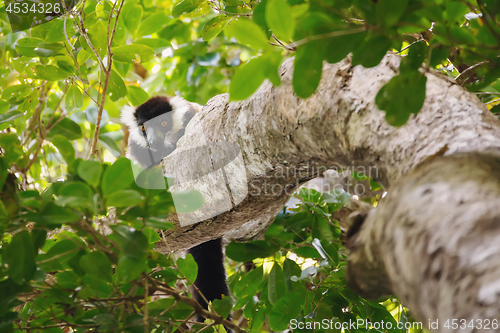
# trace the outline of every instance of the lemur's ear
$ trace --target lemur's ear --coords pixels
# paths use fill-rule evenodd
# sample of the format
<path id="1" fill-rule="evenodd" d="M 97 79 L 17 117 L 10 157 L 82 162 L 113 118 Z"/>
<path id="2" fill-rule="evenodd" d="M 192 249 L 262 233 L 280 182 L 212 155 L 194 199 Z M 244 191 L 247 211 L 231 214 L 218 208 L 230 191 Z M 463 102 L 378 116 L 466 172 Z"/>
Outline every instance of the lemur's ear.
<path id="1" fill-rule="evenodd" d="M 170 104 L 172 107 L 173 114 L 172 116 L 173 122 L 173 126 L 172 130 L 174 133 L 178 132 L 181 128 L 185 127 L 187 123 L 200 109 L 201 111 L 201 106 L 195 103 L 189 102 L 178 96 L 177 96 L 170 99 Z"/>

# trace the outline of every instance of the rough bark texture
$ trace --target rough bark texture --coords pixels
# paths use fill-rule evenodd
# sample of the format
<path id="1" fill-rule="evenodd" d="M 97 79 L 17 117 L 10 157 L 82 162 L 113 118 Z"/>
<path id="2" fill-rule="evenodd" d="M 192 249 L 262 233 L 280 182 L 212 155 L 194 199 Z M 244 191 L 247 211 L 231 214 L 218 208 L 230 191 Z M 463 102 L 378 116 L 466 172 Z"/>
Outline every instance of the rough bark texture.
<path id="1" fill-rule="evenodd" d="M 245 199 L 229 211 L 201 223 L 178 228 L 166 236 L 170 250 L 180 250 L 231 232 L 233 238 L 249 238 L 262 231 L 282 208 L 294 188 L 330 168 L 339 166 L 366 174 L 383 184 L 390 194 L 368 216 L 358 232 L 350 237 L 349 279 L 353 287 L 364 296 L 373 297 L 395 293 L 423 322 L 429 318 L 440 319 L 439 331 L 447 319 L 500 317 L 500 258 L 500 193 L 500 123 L 476 97 L 440 74 L 427 72 L 427 93 L 423 109 L 403 127 L 395 128 L 385 123 L 385 114 L 376 107 L 374 100 L 379 89 L 398 72 L 400 57 L 388 54 L 379 65 L 373 68 L 353 67 L 348 58 L 337 64 L 325 64 L 320 85 L 316 93 L 305 101 L 295 96 L 291 84 L 293 62 L 289 59 L 281 68 L 282 85 L 276 88 L 265 82 L 252 97 L 241 103 L 229 103 L 227 94 L 214 97 L 191 122 L 179 144 L 181 150 L 206 145 L 213 147 L 213 157 L 217 156 L 216 143 L 229 142 L 239 145 L 249 192 Z M 166 170 L 185 168 L 197 171 L 197 152 L 164 163 Z"/>
<path id="2" fill-rule="evenodd" d="M 500 307 L 500 155 L 483 153 L 461 153 L 441 158 L 437 158 L 425 163 L 400 179 L 390 187 L 388 194 L 377 208 L 365 220 L 358 234 L 351 238 L 349 243 L 351 252 L 349 259 L 348 276 L 352 288 L 365 297 L 374 298 L 395 293 L 416 316 L 425 324 L 439 320 L 439 331 L 445 331 L 446 320 L 465 319 L 468 325 L 471 320 L 499 319 Z M 475 331 L 466 326 L 463 332 Z M 475 327 L 479 327 L 479 322 L 474 322 Z"/>

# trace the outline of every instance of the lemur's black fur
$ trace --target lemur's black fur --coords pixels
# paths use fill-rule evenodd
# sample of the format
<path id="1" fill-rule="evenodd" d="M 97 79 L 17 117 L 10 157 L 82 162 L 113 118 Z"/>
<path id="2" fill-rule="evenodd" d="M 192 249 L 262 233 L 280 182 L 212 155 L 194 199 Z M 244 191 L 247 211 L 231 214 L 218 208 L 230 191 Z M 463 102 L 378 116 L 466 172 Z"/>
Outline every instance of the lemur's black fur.
<path id="1" fill-rule="evenodd" d="M 128 157 L 138 162 L 145 168 L 160 164 L 163 158 L 167 156 L 175 150 L 177 142 L 183 135 L 186 125 L 196 113 L 197 107 L 178 97 L 170 99 L 163 97 L 153 97 L 135 109 L 126 106 L 121 115 L 122 122 L 129 127 L 129 146 Z M 224 263 L 222 237 L 193 247 L 189 251 L 198 265 L 198 274 L 194 284 L 203 295 L 205 300 L 197 291 L 193 291 L 194 297 L 204 309 L 209 309 L 206 300 L 210 302 L 216 299 L 221 299 L 223 295 L 229 296 L 229 291 L 226 281 L 226 274 Z M 197 316 L 198 321 L 204 321 L 203 316 Z"/>
<path id="2" fill-rule="evenodd" d="M 212 301 L 215 299 L 221 299 L 223 295 L 229 295 L 229 289 L 226 280 L 226 272 L 224 266 L 224 261 L 222 238 L 218 238 L 201 244 L 190 249 L 188 252 L 192 254 L 198 265 L 198 273 L 195 284 L 208 301 Z M 203 308 L 207 309 L 208 305 L 201 295 L 195 291 L 194 294 L 195 298 Z M 203 317 L 199 316 L 197 318 L 198 321 L 203 321 Z"/>

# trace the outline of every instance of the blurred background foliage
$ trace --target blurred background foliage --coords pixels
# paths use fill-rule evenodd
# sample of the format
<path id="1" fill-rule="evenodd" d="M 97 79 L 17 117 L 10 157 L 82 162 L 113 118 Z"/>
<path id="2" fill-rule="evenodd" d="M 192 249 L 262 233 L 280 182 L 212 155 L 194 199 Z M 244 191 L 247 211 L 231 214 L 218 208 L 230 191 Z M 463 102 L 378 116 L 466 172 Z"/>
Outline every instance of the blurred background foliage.
<path id="1" fill-rule="evenodd" d="M 13 2 L 5 1 L 0 10 L 0 223 L 0 332 L 168 332 L 187 330 L 194 317 L 187 287 L 193 282 L 197 268 L 189 254 L 184 259 L 155 252 L 154 244 L 162 241 L 161 232 L 174 228 L 168 217 L 174 206 L 169 192 L 143 189 L 135 184 L 128 159 L 123 158 L 127 137 L 118 119 L 123 105 L 137 106 L 156 94 L 179 96 L 204 105 L 211 97 L 229 91 L 231 100 L 247 99 L 267 78 L 276 86 L 280 84 L 279 65 L 286 59 L 294 56 L 295 69 L 293 83 L 296 95 L 304 99 L 314 93 L 319 83 L 323 61 L 335 63 L 352 53 L 351 62 L 368 67 L 376 66 L 388 51 L 404 55 L 399 74 L 383 87 L 375 100 L 391 125 L 400 126 L 421 109 L 425 95 L 425 71 L 436 69 L 478 96 L 494 114 L 500 114 L 500 92 L 500 3 L 496 0 L 267 0 L 258 1 L 147 0 L 85 1 L 70 6 L 64 14 L 44 24 L 29 22 L 30 29 L 13 32 L 8 18 L 15 19 Z M 218 323 L 232 310 L 234 324 L 247 331 L 305 331 L 307 327 L 290 323 L 320 323 L 326 318 L 331 326 L 314 327 L 315 331 L 341 331 L 333 325 L 359 319 L 393 324 L 391 329 L 375 329 L 379 331 L 403 332 L 395 325 L 410 320 L 403 306 L 394 298 L 372 302 L 360 298 L 345 287 L 346 250 L 343 245 L 344 231 L 331 215 L 348 202 L 348 192 L 302 190 L 295 195 L 301 205 L 284 210 L 266 232 L 264 241 L 231 244 L 227 247 L 229 280 L 234 302 L 227 298 L 213 303 Z M 211 320 L 193 327 L 194 331 L 224 330 Z M 376 205 L 378 197 L 363 199 Z M 367 326 L 349 330 L 369 331 Z M 381 186 L 371 181 L 372 190 Z"/>

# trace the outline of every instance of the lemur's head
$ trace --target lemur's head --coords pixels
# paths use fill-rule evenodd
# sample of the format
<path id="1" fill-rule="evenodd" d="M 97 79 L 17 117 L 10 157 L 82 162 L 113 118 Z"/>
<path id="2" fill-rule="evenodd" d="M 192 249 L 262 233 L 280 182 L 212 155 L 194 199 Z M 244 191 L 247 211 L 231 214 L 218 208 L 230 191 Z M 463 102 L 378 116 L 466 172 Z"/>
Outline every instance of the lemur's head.
<path id="1" fill-rule="evenodd" d="M 135 109 L 129 106 L 125 106 L 121 115 L 121 121 L 129 128 L 129 148 L 128 157 L 132 158 L 146 167 L 153 165 L 159 164 L 161 160 L 175 150 L 177 142 L 184 133 L 185 127 L 189 121 L 195 114 L 197 110 L 192 104 L 179 97 L 170 98 L 158 96 L 150 99 Z"/>

